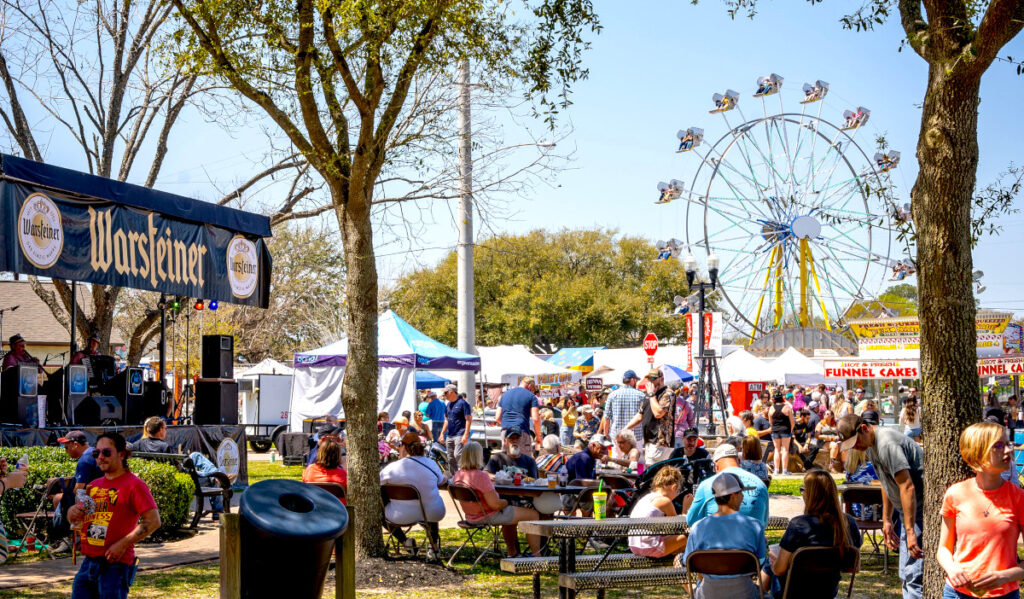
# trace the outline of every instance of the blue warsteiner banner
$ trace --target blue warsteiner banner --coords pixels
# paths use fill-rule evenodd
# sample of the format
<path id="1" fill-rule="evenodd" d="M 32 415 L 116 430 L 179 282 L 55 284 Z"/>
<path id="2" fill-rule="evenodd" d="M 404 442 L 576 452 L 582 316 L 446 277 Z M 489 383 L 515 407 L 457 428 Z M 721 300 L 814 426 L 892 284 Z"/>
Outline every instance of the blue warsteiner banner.
<path id="1" fill-rule="evenodd" d="M 5 179 L 0 186 L 0 270 L 99 284 L 148 290 L 189 297 L 263 307 L 268 306 L 271 269 L 271 257 L 262 237 L 238 232 L 211 224 L 174 218 L 161 213 L 104 200 L 80 198 L 45 188 Z"/>

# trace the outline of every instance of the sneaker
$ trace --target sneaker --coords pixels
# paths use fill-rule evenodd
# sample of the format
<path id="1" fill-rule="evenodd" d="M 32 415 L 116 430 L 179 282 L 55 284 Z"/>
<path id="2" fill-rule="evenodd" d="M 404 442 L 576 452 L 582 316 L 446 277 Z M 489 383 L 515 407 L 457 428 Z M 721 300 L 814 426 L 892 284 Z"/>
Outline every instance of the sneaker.
<path id="1" fill-rule="evenodd" d="M 216 522 L 220 520 L 220 518 L 221 512 L 212 512 L 211 516 L 212 520 L 212 521 Z"/>
<path id="2" fill-rule="evenodd" d="M 60 540 L 57 544 L 50 546 L 50 552 L 54 554 L 70 552 L 72 548 L 72 543 L 66 538 Z"/>
<path id="3" fill-rule="evenodd" d="M 404 543 L 404 547 L 408 550 L 414 555 L 417 553 L 416 547 L 416 543 L 415 539 L 411 538 L 407 538 Z"/>
<path id="4" fill-rule="evenodd" d="M 793 474 L 791 472 L 787 470 L 783 470 L 782 475 L 788 476 Z"/>
<path id="5" fill-rule="evenodd" d="M 439 561 L 438 555 L 432 547 L 427 550 L 426 557 L 427 561 L 433 562 L 435 561 Z"/>

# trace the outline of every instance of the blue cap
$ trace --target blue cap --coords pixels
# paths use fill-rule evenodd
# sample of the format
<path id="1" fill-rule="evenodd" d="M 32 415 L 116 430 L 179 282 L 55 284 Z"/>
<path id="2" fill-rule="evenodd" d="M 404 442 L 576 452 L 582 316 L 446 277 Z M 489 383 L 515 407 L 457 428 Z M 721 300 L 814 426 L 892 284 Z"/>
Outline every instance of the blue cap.
<path id="1" fill-rule="evenodd" d="M 514 435 L 522 436 L 522 429 L 518 426 L 512 426 L 505 430 L 505 438 L 510 437 Z"/>
<path id="2" fill-rule="evenodd" d="M 626 370 L 623 375 L 623 382 L 627 381 L 631 379 L 635 379 L 639 380 L 639 378 L 634 370 Z"/>

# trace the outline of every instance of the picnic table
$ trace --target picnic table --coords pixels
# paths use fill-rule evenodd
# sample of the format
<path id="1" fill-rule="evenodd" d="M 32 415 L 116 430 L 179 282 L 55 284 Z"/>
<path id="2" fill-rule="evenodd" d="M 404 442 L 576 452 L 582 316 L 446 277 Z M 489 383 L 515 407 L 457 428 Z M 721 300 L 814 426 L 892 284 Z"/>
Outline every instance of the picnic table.
<path id="1" fill-rule="evenodd" d="M 599 478 L 603 476 L 619 476 L 635 481 L 639 479 L 641 476 L 634 471 L 627 472 L 623 469 L 607 468 L 597 468 L 595 472 L 597 477 Z"/>
<path id="2" fill-rule="evenodd" d="M 562 584 L 563 576 L 571 576 L 576 574 L 576 539 L 606 538 L 610 537 L 614 539 L 609 545 L 601 559 L 594 565 L 593 570 L 599 570 L 604 561 L 621 539 L 630 536 L 655 534 L 660 535 L 680 534 L 689 532 L 685 516 L 671 517 L 594 519 L 588 518 L 530 521 L 518 523 L 519 530 L 527 534 L 534 534 L 557 540 L 559 548 L 558 565 L 560 599 L 574 599 L 576 591 Z"/>
<path id="3" fill-rule="evenodd" d="M 495 489 L 500 496 L 531 497 L 537 497 L 545 493 L 569 494 L 576 495 L 591 488 L 579 485 L 566 485 L 549 488 L 545 479 L 542 485 L 534 484 L 511 485 L 505 484 L 494 484 Z"/>

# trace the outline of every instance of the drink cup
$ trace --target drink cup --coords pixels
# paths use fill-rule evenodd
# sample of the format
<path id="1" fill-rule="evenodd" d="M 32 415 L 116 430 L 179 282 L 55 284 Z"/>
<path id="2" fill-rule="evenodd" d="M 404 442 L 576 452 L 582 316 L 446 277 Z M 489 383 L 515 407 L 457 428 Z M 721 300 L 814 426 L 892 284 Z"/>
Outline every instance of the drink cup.
<path id="1" fill-rule="evenodd" d="M 522 483 L 523 477 L 521 473 L 517 472 L 513 474 L 513 484 L 516 486 L 520 486 Z"/>
<path id="2" fill-rule="evenodd" d="M 605 516 L 607 504 L 607 493 L 602 491 L 593 493 L 593 497 L 594 519 L 605 519 Z"/>
<path id="3" fill-rule="evenodd" d="M 636 471 L 638 475 L 642 475 L 645 469 L 645 464 L 642 462 L 638 462 L 636 467 Z"/>
<path id="4" fill-rule="evenodd" d="M 548 473 L 547 478 L 547 484 L 549 489 L 556 488 L 558 480 L 557 474 L 552 472 L 553 473 Z"/>

